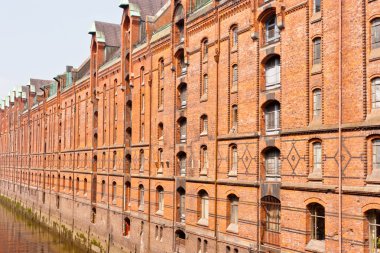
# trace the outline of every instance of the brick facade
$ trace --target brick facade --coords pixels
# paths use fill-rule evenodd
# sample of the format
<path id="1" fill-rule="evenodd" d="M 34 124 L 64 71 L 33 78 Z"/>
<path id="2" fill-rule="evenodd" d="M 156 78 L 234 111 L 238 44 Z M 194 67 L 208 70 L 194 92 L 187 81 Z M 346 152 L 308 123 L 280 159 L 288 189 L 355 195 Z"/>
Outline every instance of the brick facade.
<path id="1" fill-rule="evenodd" d="M 28 85 L 15 89 L 0 105 L 0 173 L 2 193 L 22 201 L 72 228 L 98 238 L 114 252 L 235 252 L 331 252 L 374 253 L 380 237 L 376 224 L 380 225 L 380 168 L 377 164 L 376 141 L 380 139 L 380 111 L 376 105 L 376 79 L 380 83 L 380 47 L 376 47 L 376 23 L 380 16 L 380 0 L 319 1 L 275 0 L 206 1 L 184 0 L 169 1 L 142 0 L 120 2 L 123 12 L 120 26 L 96 21 L 90 30 L 91 46 L 89 58 L 78 68 L 67 67 L 66 72 L 49 81 L 31 79 Z"/>

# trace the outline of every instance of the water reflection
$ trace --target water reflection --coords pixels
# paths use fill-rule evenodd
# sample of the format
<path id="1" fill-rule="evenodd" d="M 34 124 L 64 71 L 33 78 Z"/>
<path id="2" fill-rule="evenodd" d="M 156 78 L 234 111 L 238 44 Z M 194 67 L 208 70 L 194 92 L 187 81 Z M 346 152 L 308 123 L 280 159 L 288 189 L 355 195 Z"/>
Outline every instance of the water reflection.
<path id="1" fill-rule="evenodd" d="M 85 252 L 75 247 L 70 243 L 64 242 L 60 240 L 60 237 L 53 234 L 47 229 L 34 222 L 23 217 L 0 205 L 0 253 L 80 253 Z"/>

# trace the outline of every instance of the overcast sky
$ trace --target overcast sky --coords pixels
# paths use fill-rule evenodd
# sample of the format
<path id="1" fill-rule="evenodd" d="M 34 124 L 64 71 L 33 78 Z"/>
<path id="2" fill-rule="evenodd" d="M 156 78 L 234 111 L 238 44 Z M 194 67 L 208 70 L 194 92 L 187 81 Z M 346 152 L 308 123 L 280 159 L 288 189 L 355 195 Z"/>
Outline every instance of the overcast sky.
<path id="1" fill-rule="evenodd" d="M 27 84 L 30 78 L 46 79 L 50 80 L 58 74 L 64 73 L 66 64 L 78 67 L 89 55 L 90 41 L 89 28 L 94 20 L 103 21 L 120 24 L 123 10 L 118 7 L 120 0 L 20 0 L 1 0 L 0 17 L 0 98 L 4 97 L 12 89 L 16 86 Z"/>

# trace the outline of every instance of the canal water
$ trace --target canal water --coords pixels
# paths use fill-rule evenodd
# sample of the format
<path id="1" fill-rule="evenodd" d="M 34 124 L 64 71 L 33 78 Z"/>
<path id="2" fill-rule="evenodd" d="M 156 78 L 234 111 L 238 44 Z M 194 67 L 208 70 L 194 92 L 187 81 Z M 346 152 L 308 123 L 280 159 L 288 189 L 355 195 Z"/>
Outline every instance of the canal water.
<path id="1" fill-rule="evenodd" d="M 6 208 L 0 204 L 0 253 L 81 253 L 86 251 L 77 248 L 69 242 L 60 240 L 60 237 L 54 234 L 46 228 L 35 222 L 21 215 L 14 212 L 8 208 Z"/>

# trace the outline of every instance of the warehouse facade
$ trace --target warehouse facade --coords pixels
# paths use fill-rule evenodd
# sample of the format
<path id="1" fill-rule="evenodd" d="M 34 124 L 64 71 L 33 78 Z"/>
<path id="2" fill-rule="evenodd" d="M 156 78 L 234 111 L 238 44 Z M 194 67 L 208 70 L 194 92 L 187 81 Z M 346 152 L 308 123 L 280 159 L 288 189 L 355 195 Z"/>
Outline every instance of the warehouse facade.
<path id="1" fill-rule="evenodd" d="M 200 253 L 223 252 L 349 252 L 378 253 L 380 242 L 380 0 L 361 0 L 339 1 L 315 0 L 298 1 L 292 0 L 180 0 L 166 1 L 144 0 L 134 1 L 123 0 L 121 24 L 113 24 L 95 21 L 90 30 L 91 44 L 89 57 L 78 69 L 68 66 L 65 72 L 50 80 L 31 79 L 29 84 L 13 90 L 1 103 L 0 118 L 0 164 L 1 192 L 66 225 L 75 233 L 82 233 L 99 239 L 104 250 L 108 248 L 113 252 L 192 252 Z"/>

